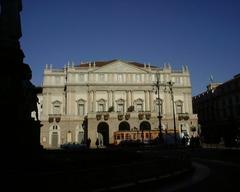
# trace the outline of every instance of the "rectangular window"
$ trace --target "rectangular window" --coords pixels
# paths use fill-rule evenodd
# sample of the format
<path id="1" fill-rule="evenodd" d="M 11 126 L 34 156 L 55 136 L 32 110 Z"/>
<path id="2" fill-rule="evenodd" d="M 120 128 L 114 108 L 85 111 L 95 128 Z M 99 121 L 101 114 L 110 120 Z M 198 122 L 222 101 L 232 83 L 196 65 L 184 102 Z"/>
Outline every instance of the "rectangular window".
<path id="1" fill-rule="evenodd" d="M 117 80 L 118 82 L 122 82 L 123 80 L 123 75 L 122 74 L 118 74 L 117 76 Z"/>
<path id="2" fill-rule="evenodd" d="M 104 74 L 100 74 L 99 77 L 100 82 L 101 81 L 105 81 L 105 75 Z"/>
<path id="3" fill-rule="evenodd" d="M 84 81 L 84 74 L 79 74 L 79 81 Z"/>
<path id="4" fill-rule="evenodd" d="M 140 82 L 141 80 L 140 74 L 136 74 L 136 82 Z"/>
<path id="5" fill-rule="evenodd" d="M 80 116 L 84 115 L 84 104 L 79 104 L 78 107 L 78 115 L 82 115 Z"/>
<path id="6" fill-rule="evenodd" d="M 61 113 L 60 110 L 60 105 L 54 105 L 53 108 L 53 114 L 60 114 Z"/>
<path id="7" fill-rule="evenodd" d="M 152 74 L 152 79 L 151 77 L 152 81 L 155 81 L 155 74 Z"/>
<path id="8" fill-rule="evenodd" d="M 124 112 L 124 105 L 122 104 L 118 104 L 117 108 L 118 106 L 117 111 L 122 112 Z"/>
<path id="9" fill-rule="evenodd" d="M 104 112 L 104 104 L 99 104 L 98 107 L 98 111 L 102 112 L 103 110 Z"/>
<path id="10" fill-rule="evenodd" d="M 176 108 L 176 113 L 182 113 L 182 105 L 177 105 Z"/>
<path id="11" fill-rule="evenodd" d="M 137 112 L 143 111 L 143 105 L 141 104 L 137 104 L 136 107 Z"/>

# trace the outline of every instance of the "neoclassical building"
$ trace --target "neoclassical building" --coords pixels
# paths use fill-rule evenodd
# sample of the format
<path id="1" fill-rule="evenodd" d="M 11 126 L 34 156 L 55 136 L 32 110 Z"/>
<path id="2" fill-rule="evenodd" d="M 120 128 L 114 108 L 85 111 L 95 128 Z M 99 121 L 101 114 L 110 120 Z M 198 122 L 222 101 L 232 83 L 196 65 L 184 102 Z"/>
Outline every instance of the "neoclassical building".
<path id="1" fill-rule="evenodd" d="M 58 148 L 61 144 L 70 143 L 85 143 L 87 138 L 91 138 L 91 147 L 95 147 L 95 142 L 97 138 L 103 145 L 116 144 L 122 140 L 126 140 L 130 139 L 135 140 L 139 139 L 145 142 L 157 137 L 159 133 L 159 122 L 161 126 L 163 134 L 172 134 L 174 129 L 173 112 L 173 106 L 175 113 L 175 128 L 177 135 L 181 137 L 183 133 L 193 134 L 191 127 L 197 127 L 197 115 L 192 113 L 192 92 L 190 78 L 190 74 L 187 66 L 183 66 L 180 70 L 173 70 L 169 64 L 166 64 L 161 68 L 147 64 L 118 60 L 113 60 L 109 61 L 99 61 L 83 63 L 76 65 L 69 64 L 61 69 L 55 69 L 50 66 L 45 66 L 42 92 L 39 96 L 40 101 L 39 110 L 42 125 L 41 130 L 41 144 L 46 148 Z M 174 82 L 173 89 L 174 102 L 172 102 L 171 95 L 165 83 L 170 82 Z M 159 94 L 155 94 L 158 89 L 154 84 L 158 79 L 159 85 Z"/>

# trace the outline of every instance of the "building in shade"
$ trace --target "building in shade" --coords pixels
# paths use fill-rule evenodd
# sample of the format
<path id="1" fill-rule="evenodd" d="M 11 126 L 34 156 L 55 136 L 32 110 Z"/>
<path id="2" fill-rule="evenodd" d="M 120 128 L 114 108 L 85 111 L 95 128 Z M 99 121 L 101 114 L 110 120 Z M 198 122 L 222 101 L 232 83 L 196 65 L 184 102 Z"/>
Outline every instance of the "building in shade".
<path id="1" fill-rule="evenodd" d="M 225 145 L 229 146 L 234 144 L 235 140 L 238 135 L 240 136 L 240 97 L 240 75 L 238 74 L 231 79 L 223 83 L 216 83 L 212 82 L 211 84 L 207 86 L 207 91 L 204 92 L 198 95 L 193 97 L 193 111 L 198 114 L 199 121 L 201 128 L 202 136 L 205 142 L 212 143 L 219 143 L 223 138 Z"/>
<path id="2" fill-rule="evenodd" d="M 198 127 L 197 115 L 192 113 L 192 92 L 190 78 L 190 74 L 187 66 L 183 66 L 181 70 L 173 70 L 169 64 L 165 64 L 163 68 L 159 68 L 148 64 L 117 60 L 99 61 L 83 63 L 76 65 L 69 64 L 61 69 L 55 69 L 47 65 L 44 71 L 43 90 L 39 97 L 40 103 L 39 107 L 41 122 L 43 125 L 41 129 L 41 144 L 46 148 L 58 148 L 61 144 L 70 143 L 85 143 L 88 137 L 91 139 L 91 147 L 95 147 L 95 142 L 97 138 L 104 147 L 110 144 L 116 144 L 123 140 L 139 140 L 147 142 L 157 137 L 159 133 L 159 122 L 158 115 L 160 109 L 162 133 L 171 135 L 174 132 L 173 107 L 169 91 L 164 91 L 166 82 L 171 81 L 175 82 L 173 88 L 176 125 L 176 132 L 179 138 L 185 133 L 191 135 L 193 134 L 191 127 Z M 160 81 L 160 100 L 153 89 L 153 85 L 156 80 L 157 75 Z"/>

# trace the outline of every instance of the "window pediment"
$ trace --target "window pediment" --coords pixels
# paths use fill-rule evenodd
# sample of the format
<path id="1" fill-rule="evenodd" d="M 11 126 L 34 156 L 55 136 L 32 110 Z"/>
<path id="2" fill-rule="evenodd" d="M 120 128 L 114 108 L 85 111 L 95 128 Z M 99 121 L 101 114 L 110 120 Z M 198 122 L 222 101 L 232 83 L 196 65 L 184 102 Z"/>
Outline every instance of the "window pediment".
<path id="1" fill-rule="evenodd" d="M 163 102 L 163 100 L 161 99 L 156 98 L 158 99 L 154 100 L 154 104 L 158 105 L 159 103 L 161 105 Z"/>
<path id="2" fill-rule="evenodd" d="M 182 105 L 183 103 L 183 101 L 179 100 L 175 101 L 175 104 L 178 105 Z"/>
<path id="3" fill-rule="evenodd" d="M 138 104 L 142 104 L 143 103 L 143 99 L 139 98 L 135 100 L 134 103 Z"/>
<path id="4" fill-rule="evenodd" d="M 99 104 L 105 104 L 106 102 L 106 100 L 102 99 L 100 99 L 96 102 Z"/>
<path id="5" fill-rule="evenodd" d="M 119 99 L 115 101 L 117 102 L 115 103 L 120 104 L 124 104 L 125 100 L 123 99 Z"/>
<path id="6" fill-rule="evenodd" d="M 115 72 L 120 73 L 129 73 L 127 72 L 136 73 L 146 73 L 146 71 L 138 67 L 133 65 L 126 62 L 120 61 L 121 60 L 117 60 L 103 66 L 98 69 L 95 70 L 95 72 L 102 72 L 107 73 L 112 72 L 117 73 Z"/>
<path id="7" fill-rule="evenodd" d="M 81 99 L 80 99 L 76 101 L 78 104 L 84 104 L 86 101 L 87 100 Z"/>
<path id="8" fill-rule="evenodd" d="M 58 100 L 54 101 L 51 103 L 54 105 L 61 105 L 61 102 Z"/>

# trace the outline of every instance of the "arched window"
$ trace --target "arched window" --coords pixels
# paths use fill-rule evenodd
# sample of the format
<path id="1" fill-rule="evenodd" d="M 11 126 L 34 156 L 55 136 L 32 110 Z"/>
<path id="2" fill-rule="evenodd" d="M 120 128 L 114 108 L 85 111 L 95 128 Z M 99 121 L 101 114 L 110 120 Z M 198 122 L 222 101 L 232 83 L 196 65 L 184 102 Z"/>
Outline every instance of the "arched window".
<path id="1" fill-rule="evenodd" d="M 119 126 L 119 131 L 130 131 L 130 126 L 128 122 L 124 121 L 120 123 Z"/>
<path id="2" fill-rule="evenodd" d="M 140 126 L 140 130 L 143 131 L 148 131 L 146 130 L 150 131 L 151 129 L 151 124 L 149 122 L 145 121 L 141 122 Z"/>
<path id="3" fill-rule="evenodd" d="M 61 102 L 57 100 L 52 103 L 53 110 L 53 114 L 61 114 Z"/>

